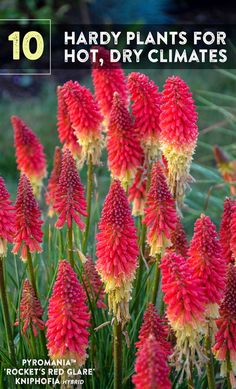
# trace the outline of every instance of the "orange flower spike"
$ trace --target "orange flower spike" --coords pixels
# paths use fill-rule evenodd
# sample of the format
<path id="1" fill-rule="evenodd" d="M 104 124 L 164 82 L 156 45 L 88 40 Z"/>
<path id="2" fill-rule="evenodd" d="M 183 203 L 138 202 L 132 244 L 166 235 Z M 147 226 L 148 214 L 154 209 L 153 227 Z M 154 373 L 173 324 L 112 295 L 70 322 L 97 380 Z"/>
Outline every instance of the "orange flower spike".
<path id="1" fill-rule="evenodd" d="M 217 236 L 216 227 L 208 216 L 202 215 L 195 223 L 194 230 L 194 234 L 191 241 L 188 255 L 189 255 L 188 263 L 193 271 L 194 276 L 198 277 L 204 286 L 207 302 L 207 309 L 206 316 L 212 318 L 216 318 L 218 315 L 218 305 L 221 300 L 225 286 L 226 261 L 222 254 L 221 247 Z"/>
<path id="2" fill-rule="evenodd" d="M 90 256 L 86 258 L 87 259 L 83 266 L 84 272 L 83 270 L 82 276 L 86 291 L 89 295 L 89 297 L 91 301 L 96 303 L 97 307 L 105 310 L 106 306 L 104 302 L 104 294 L 105 294 L 102 282 L 98 273 L 96 269 L 95 264 Z"/>
<path id="3" fill-rule="evenodd" d="M 129 319 L 129 301 L 131 297 L 131 291 L 137 265 L 138 248 L 137 241 L 137 233 L 125 192 L 118 180 L 114 180 L 111 185 L 109 192 L 105 200 L 99 225 L 99 232 L 97 235 L 97 258 L 96 267 L 105 286 L 105 291 L 108 295 L 109 310 L 119 322 L 126 323 Z"/>
<path id="4" fill-rule="evenodd" d="M 48 214 L 51 218 L 53 216 L 55 212 L 53 208 L 53 207 L 55 200 L 56 193 L 57 187 L 59 181 L 61 170 L 62 160 L 62 156 L 61 149 L 58 147 L 55 148 L 54 156 L 54 160 L 53 169 L 51 173 L 51 175 L 48 181 L 47 192 L 46 190 L 45 198 L 46 202 L 49 206 Z"/>
<path id="5" fill-rule="evenodd" d="M 148 232 L 147 241 L 151 248 L 150 255 L 153 256 L 163 254 L 166 248 L 171 246 L 171 234 L 175 229 L 177 221 L 177 215 L 175 207 L 175 203 L 168 188 L 165 176 L 164 176 L 162 167 L 160 162 L 156 162 L 153 166 L 151 176 L 151 183 L 145 207 L 145 215 L 143 222 L 147 227 Z"/>
<path id="6" fill-rule="evenodd" d="M 56 228 L 62 228 L 66 222 L 70 229 L 73 220 L 78 226 L 82 231 L 84 229 L 85 225 L 80 216 L 87 216 L 86 211 L 86 201 L 84 195 L 84 189 L 79 176 L 76 166 L 75 161 L 70 151 L 68 149 L 64 151 L 62 159 L 62 165 L 61 172 L 58 184 L 56 188 L 54 207 L 55 211 L 58 215 L 58 219 L 55 225 Z"/>
<path id="7" fill-rule="evenodd" d="M 42 250 L 41 246 L 43 234 L 41 228 L 43 222 L 41 219 L 41 213 L 38 205 L 34 197 L 32 187 L 29 180 L 25 174 L 21 174 L 18 186 L 17 196 L 15 205 L 16 215 L 16 232 L 14 238 L 14 246 L 12 252 L 16 255 L 19 251 L 22 260 L 25 261 L 27 260 L 27 249 L 32 253 L 37 252 L 41 252 Z"/>
<path id="8" fill-rule="evenodd" d="M 129 202 L 133 202 L 132 213 L 135 216 L 143 216 L 144 214 L 144 208 L 147 192 L 147 169 L 142 163 L 142 167 L 138 167 L 133 184 L 132 185 L 129 189 L 129 196 L 128 198 Z"/>
<path id="9" fill-rule="evenodd" d="M 25 123 L 22 119 L 17 116 L 12 116 L 11 120 L 14 130 L 14 139 L 16 151 L 17 164 L 18 170 L 26 174 L 30 181 L 34 191 L 35 195 L 39 196 L 42 184 L 42 179 L 47 175 L 46 166 L 46 159 L 43 147 L 39 140 L 34 133 Z"/>
<path id="10" fill-rule="evenodd" d="M 134 178 L 138 168 L 141 164 L 143 159 L 143 152 L 140 145 L 140 142 L 133 126 L 131 116 L 126 107 L 124 102 L 116 92 L 113 98 L 113 104 L 110 116 L 110 120 L 108 130 L 107 144 L 108 154 L 108 162 L 112 177 L 119 179 L 124 187 L 127 188 Z"/>
<path id="11" fill-rule="evenodd" d="M 91 157 L 93 164 L 97 164 L 99 162 L 102 144 L 101 123 L 103 118 L 99 111 L 98 106 L 91 92 L 85 87 L 80 85 L 78 82 L 68 81 L 61 88 L 67 106 L 70 119 L 75 134 L 82 149 L 81 152 L 81 159 L 88 161 Z"/>
<path id="12" fill-rule="evenodd" d="M 162 99 L 160 119 L 161 136 L 161 147 L 165 158 L 168 164 L 168 182 L 171 192 L 181 206 L 184 196 L 186 187 L 188 187 L 189 175 L 190 167 L 198 136 L 197 117 L 196 109 L 192 95 L 188 86 L 180 77 L 172 76 L 167 79 L 162 94 Z"/>
<path id="13" fill-rule="evenodd" d="M 134 127 L 137 129 L 147 160 L 158 158 L 160 153 L 160 146 L 159 142 L 160 138 L 160 128 L 159 124 L 160 118 L 160 112 L 161 94 L 158 90 L 158 88 L 153 81 L 148 78 L 145 74 L 132 72 L 128 75 L 128 87 L 131 95 L 132 105 L 132 112 L 135 118 Z"/>
<path id="14" fill-rule="evenodd" d="M 230 160 L 224 152 L 223 149 L 216 145 L 213 150 L 214 151 L 214 155 L 219 171 L 223 178 L 225 182 L 236 182 L 236 160 Z M 233 186 L 230 186 L 230 191 L 232 196 L 236 196 L 236 186 L 231 185 Z"/>
<path id="15" fill-rule="evenodd" d="M 168 328 L 163 319 L 158 315 L 156 307 L 151 303 L 149 303 L 147 308 L 144 314 L 143 322 L 139 331 L 138 340 L 136 344 L 137 349 L 140 350 L 148 337 L 151 335 L 159 342 L 163 349 L 166 353 L 166 357 L 171 355 L 171 347 L 169 342 L 167 341 L 168 337 Z"/>
<path id="16" fill-rule="evenodd" d="M 52 295 L 49 301 L 48 314 L 48 320 L 46 324 L 47 328 L 47 347 L 49 351 L 49 354 L 52 359 L 75 359 L 78 367 L 82 366 L 84 364 L 87 357 L 86 350 L 88 346 L 88 342 L 89 332 L 88 333 L 90 315 L 86 304 L 86 296 L 84 291 L 78 280 L 76 274 L 67 260 L 61 260 L 59 264 L 58 272 L 56 281 L 54 285 Z"/>
<path id="17" fill-rule="evenodd" d="M 174 253 L 168 253 L 163 257 L 161 265 L 162 273 L 162 288 L 164 295 L 164 301 L 167 305 L 166 315 L 175 333 L 176 337 L 176 343 L 174 355 L 177 369 L 182 371 L 182 375 L 186 372 L 189 378 L 191 374 L 191 365 L 205 362 L 204 355 L 201 350 L 200 342 L 202 334 L 205 332 L 205 309 L 207 301 L 204 288 L 201 281 L 195 277 L 193 272 L 185 258 Z M 196 351 L 198 355 L 198 362 L 195 358 Z"/>
<path id="18" fill-rule="evenodd" d="M 224 297 L 220 307 L 220 317 L 216 321 L 217 327 L 217 331 L 215 334 L 215 338 L 216 342 L 212 350 L 217 360 L 222 361 L 221 370 L 221 375 L 226 377 L 227 373 L 227 355 L 229 355 L 229 358 L 233 371 L 230 372 L 231 385 L 235 388 L 235 378 L 233 373 L 236 369 L 236 303 L 236 268 L 232 263 L 228 264 L 227 275 L 226 288 L 224 293 Z"/>
<path id="19" fill-rule="evenodd" d="M 222 253 L 227 263 L 228 262 L 234 262 L 234 256 L 232 251 L 234 239 L 232 239 L 232 230 L 236 230 L 236 226 L 234 221 L 233 218 L 233 209 L 235 209 L 236 201 L 229 198 L 224 199 L 224 209 L 220 226 L 220 232 L 219 230 L 221 249 L 222 247 Z M 234 248 L 234 251 L 236 255 L 236 248 Z"/>
<path id="20" fill-rule="evenodd" d="M 71 152 L 74 158 L 80 160 L 81 154 L 81 147 L 76 136 L 74 132 L 69 114 L 68 109 L 63 93 L 62 87 L 58 87 L 57 90 L 58 104 L 57 119 L 58 133 L 60 141 L 64 146 L 64 148 L 68 148 Z"/>
<path id="21" fill-rule="evenodd" d="M 118 62 L 114 63 L 110 63 L 110 58 L 109 51 L 102 47 L 98 46 L 99 47 L 95 47 L 98 51 L 96 59 L 97 59 L 96 63 L 92 63 L 92 75 L 96 98 L 98 102 L 99 107 L 105 119 L 104 122 L 105 127 L 107 127 L 109 121 L 109 117 L 112 107 L 112 102 L 114 93 L 117 92 L 125 103 L 125 106 L 128 107 L 128 95 L 127 91 L 126 78 L 123 70 Z M 103 65 L 101 67 L 101 61 L 103 61 Z"/>
<path id="22" fill-rule="evenodd" d="M 136 389 L 171 389 L 172 385 L 169 377 L 170 373 L 170 368 L 168 365 L 167 357 L 165 351 L 162 346 L 155 338 L 153 335 L 149 335 L 145 341 L 142 347 L 138 352 L 135 364 L 135 373 L 132 378 L 132 381 Z"/>
<path id="23" fill-rule="evenodd" d="M 0 175 L 0 257 L 5 257 L 7 254 L 7 243 L 12 243 L 15 233 L 15 209 L 10 199 L 10 195 L 7 190 L 5 183 L 2 177 Z"/>
<path id="24" fill-rule="evenodd" d="M 34 336 L 37 337 L 38 335 L 38 330 L 44 330 L 45 325 L 42 319 L 43 311 L 42 307 L 40 302 L 36 296 L 33 288 L 29 281 L 27 278 L 24 282 L 22 290 L 22 295 L 20 305 L 20 321 L 23 325 L 22 329 L 25 334 L 28 328 L 32 328 Z M 14 325 L 19 325 L 18 320 Z"/>

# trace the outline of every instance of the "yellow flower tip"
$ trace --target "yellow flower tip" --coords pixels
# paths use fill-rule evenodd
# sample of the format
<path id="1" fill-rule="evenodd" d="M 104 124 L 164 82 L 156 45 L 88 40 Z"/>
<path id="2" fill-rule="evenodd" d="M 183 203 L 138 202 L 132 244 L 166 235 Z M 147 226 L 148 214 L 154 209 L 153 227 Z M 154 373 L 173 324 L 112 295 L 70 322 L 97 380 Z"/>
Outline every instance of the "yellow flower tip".
<path id="1" fill-rule="evenodd" d="M 165 251 L 165 249 L 171 246 L 172 244 L 170 240 L 171 239 L 168 239 L 164 233 L 162 233 L 159 235 L 154 234 L 152 238 L 148 240 L 148 243 L 150 247 L 150 256 L 155 257 L 158 255 L 163 255 Z"/>
<path id="2" fill-rule="evenodd" d="M 80 164 L 85 161 L 88 161 L 90 156 L 92 157 L 92 161 L 93 165 L 98 165 L 100 162 L 101 151 L 103 147 L 104 143 L 102 138 L 100 132 L 93 134 L 84 134 L 79 136 L 78 142 L 82 148 L 81 155 L 81 159 L 79 162 Z"/>
<path id="3" fill-rule="evenodd" d="M 6 257 L 7 255 L 7 240 L 1 237 L 0 238 L 0 257 Z"/>
<path id="4" fill-rule="evenodd" d="M 206 318 L 210 319 L 214 319 L 214 320 L 218 318 L 219 316 L 219 305 L 215 303 L 211 303 L 206 306 L 206 309 L 205 314 Z"/>
<path id="5" fill-rule="evenodd" d="M 106 280 L 102 279 L 105 285 L 105 291 L 108 295 L 108 301 L 109 313 L 113 315 L 116 319 L 124 325 L 124 324 L 130 320 L 129 307 L 129 302 L 131 298 L 132 285 L 134 278 L 134 273 L 128 279 L 122 280 L 117 280 L 113 278 L 107 279 Z"/>
<path id="6" fill-rule="evenodd" d="M 160 158 L 161 153 L 160 148 L 160 144 L 159 140 L 155 137 L 150 136 L 142 140 L 141 143 L 142 146 L 147 160 L 150 161 L 154 161 L 154 162 Z"/>
<path id="7" fill-rule="evenodd" d="M 181 149 L 180 148 L 176 148 L 171 145 L 167 145 L 162 142 L 162 150 L 168 164 L 168 184 L 172 195 L 176 198 L 177 202 L 181 205 L 183 201 L 185 195 L 185 191 L 189 188 L 189 184 L 190 176 L 189 178 L 190 167 L 192 159 L 193 151 L 195 147 L 195 144 L 189 145 Z"/>
<path id="8" fill-rule="evenodd" d="M 77 251 L 79 256 L 79 257 L 82 264 L 85 264 L 87 261 L 88 260 L 86 256 L 79 250 Z"/>

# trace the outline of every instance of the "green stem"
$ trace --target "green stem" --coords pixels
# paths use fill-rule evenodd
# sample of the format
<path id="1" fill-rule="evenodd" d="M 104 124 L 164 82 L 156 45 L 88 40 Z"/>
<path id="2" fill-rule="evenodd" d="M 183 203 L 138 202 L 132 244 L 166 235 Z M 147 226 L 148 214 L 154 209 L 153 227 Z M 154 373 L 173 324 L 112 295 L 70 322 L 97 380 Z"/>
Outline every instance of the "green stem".
<path id="1" fill-rule="evenodd" d="M 227 385 L 228 389 L 231 389 L 232 388 L 230 378 L 230 373 L 232 369 L 232 367 L 230 359 L 230 354 L 228 349 L 226 355 L 227 371 Z"/>
<path id="2" fill-rule="evenodd" d="M 193 373 L 193 368 L 191 360 L 190 363 L 190 377 L 188 378 L 187 385 L 188 389 L 194 389 Z"/>
<path id="3" fill-rule="evenodd" d="M 159 258 L 158 257 L 156 260 L 156 264 L 155 275 L 153 289 L 151 302 L 155 305 L 156 303 L 156 301 L 158 289 L 160 278 L 159 260 Z"/>
<path id="4" fill-rule="evenodd" d="M 0 257 L 0 289 L 2 304 L 3 311 L 3 315 L 6 332 L 7 343 L 10 357 L 15 367 L 16 365 L 16 358 L 14 345 L 13 336 L 10 318 L 8 302 L 7 298 L 5 282 L 4 275 L 3 259 L 4 258 Z"/>
<path id="5" fill-rule="evenodd" d="M 27 259 L 29 275 L 30 280 L 33 288 L 35 292 L 35 295 L 37 298 L 38 294 L 37 296 L 37 291 L 35 277 L 33 265 L 32 258 L 32 256 L 29 250 L 29 248 L 27 248 Z"/>
<path id="6" fill-rule="evenodd" d="M 114 321 L 113 327 L 114 341 L 114 389 L 121 389 L 122 387 L 122 332 L 121 323 L 119 323 L 116 318 Z"/>
<path id="7" fill-rule="evenodd" d="M 143 259 L 142 255 L 144 254 L 145 246 L 146 231 L 146 227 L 143 223 L 142 226 L 140 240 L 140 249 L 139 262 L 139 266 L 137 271 L 137 275 L 135 289 L 135 305 L 137 309 L 139 305 L 140 290 L 143 272 L 144 262 L 143 264 Z"/>
<path id="8" fill-rule="evenodd" d="M 209 324 L 208 323 L 207 335 L 206 333 L 205 342 L 205 347 L 206 353 L 208 360 L 206 366 L 207 373 L 208 387 L 210 389 L 215 389 L 215 381 L 214 372 L 213 357 L 211 349 L 211 333 Z"/>
<path id="9" fill-rule="evenodd" d="M 85 254 L 86 254 L 88 239 L 90 223 L 91 215 L 91 203 L 92 197 L 93 181 L 92 177 L 93 173 L 92 156 L 90 155 L 88 163 L 87 174 L 87 195 L 86 199 L 87 203 L 87 212 L 86 227 L 83 238 L 82 249 Z"/>
<path id="10" fill-rule="evenodd" d="M 74 263 L 73 246 L 73 221 L 71 225 L 68 229 L 68 258 L 70 263 L 73 269 L 74 267 Z"/>

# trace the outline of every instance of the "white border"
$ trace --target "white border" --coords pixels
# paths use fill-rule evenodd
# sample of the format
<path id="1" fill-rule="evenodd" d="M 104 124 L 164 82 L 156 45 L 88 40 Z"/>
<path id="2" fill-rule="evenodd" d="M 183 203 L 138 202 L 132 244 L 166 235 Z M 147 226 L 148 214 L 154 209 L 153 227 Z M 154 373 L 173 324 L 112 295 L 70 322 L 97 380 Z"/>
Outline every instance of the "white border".
<path id="1" fill-rule="evenodd" d="M 44 76 L 48 76 L 52 74 L 51 63 L 51 26 L 52 22 L 51 19 L 0 19 L 0 23 L 1 25 L 1 21 L 36 21 L 34 22 L 41 21 L 45 21 L 49 22 L 49 72 L 47 73 L 27 73 L 29 72 L 21 73 L 1 73 L 0 71 L 0 76 L 12 76 L 16 75 L 23 76 L 29 75 L 34 76 L 34 75 L 39 76 L 39 75 Z"/>

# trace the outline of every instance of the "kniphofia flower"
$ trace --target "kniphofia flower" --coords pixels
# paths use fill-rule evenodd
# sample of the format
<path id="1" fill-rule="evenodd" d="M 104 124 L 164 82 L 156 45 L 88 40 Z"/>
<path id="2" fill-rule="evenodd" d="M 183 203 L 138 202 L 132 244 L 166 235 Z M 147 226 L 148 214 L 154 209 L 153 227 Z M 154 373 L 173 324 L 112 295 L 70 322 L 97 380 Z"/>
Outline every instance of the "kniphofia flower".
<path id="1" fill-rule="evenodd" d="M 219 171 L 223 178 L 225 182 L 231 183 L 232 182 L 236 182 L 236 160 L 230 160 L 228 156 L 224 153 L 223 149 L 217 145 L 215 146 L 214 147 L 214 155 L 217 165 Z M 230 186 L 230 191 L 232 196 L 236 196 L 236 188 L 235 184 Z"/>
<path id="2" fill-rule="evenodd" d="M 48 320 L 46 324 L 47 328 L 47 347 L 49 351 L 49 354 L 52 359 L 75 359 L 78 366 L 84 365 L 87 356 L 86 351 L 88 344 L 88 332 L 90 315 L 86 303 L 86 296 L 84 291 L 78 280 L 76 274 L 67 260 L 61 260 L 59 264 L 58 272 L 56 281 L 54 285 L 52 295 L 49 301 L 48 314 Z"/>
<path id="3" fill-rule="evenodd" d="M 42 180 L 46 175 L 46 159 L 43 147 L 39 140 L 32 130 L 28 127 L 22 119 L 17 116 L 12 116 L 11 120 L 14 130 L 14 139 L 16 151 L 17 164 L 18 170 L 26 174 L 30 181 L 34 191 L 35 195 L 39 195 L 42 184 Z"/>
<path id="4" fill-rule="evenodd" d="M 231 228 L 231 223 L 235 230 L 235 227 L 232 219 L 233 211 L 233 207 L 235 210 L 235 204 L 236 206 L 235 200 L 229 199 L 231 198 L 226 198 L 224 201 L 224 209 L 220 226 L 220 233 L 219 231 L 220 238 L 220 242 L 222 250 L 222 253 L 227 263 L 228 262 L 232 262 L 234 261 L 234 257 L 231 246 L 231 239 L 232 241 L 232 247 L 233 245 L 232 232 L 233 228 Z M 236 255 L 236 250 L 234 250 L 234 251 Z"/>
<path id="5" fill-rule="evenodd" d="M 42 223 L 40 210 L 36 200 L 34 196 L 31 184 L 28 178 L 25 174 L 21 174 L 19 182 L 16 201 L 15 205 L 16 215 L 16 232 L 14 238 L 14 246 L 12 251 L 15 255 L 19 252 L 22 260 L 25 261 L 27 260 L 27 249 L 31 253 L 43 251 L 40 245 L 42 238 L 43 234 L 41 228 Z"/>
<path id="6" fill-rule="evenodd" d="M 233 388 L 234 388 L 236 384 L 234 376 L 236 373 L 236 267 L 232 263 L 228 264 L 227 275 L 226 287 L 223 300 L 220 307 L 220 317 L 216 321 L 217 326 L 218 330 L 215 334 L 215 338 L 216 342 L 213 348 L 213 352 L 216 358 L 217 359 L 222 362 L 221 374 L 226 377 L 227 371 L 227 356 L 234 372 L 230 372 L 231 383 Z"/>
<path id="7" fill-rule="evenodd" d="M 155 306 L 151 303 L 149 303 L 147 308 L 144 314 L 143 321 L 139 331 L 138 338 L 138 342 L 136 342 L 136 346 L 138 350 L 141 349 L 143 345 L 149 336 L 152 335 L 154 339 L 160 343 L 163 349 L 166 353 L 166 357 L 170 355 L 171 351 L 170 343 L 168 341 L 168 328 L 163 319 L 159 315 Z"/>
<path id="8" fill-rule="evenodd" d="M 143 158 L 143 154 L 138 137 L 133 125 L 131 116 L 126 107 L 125 103 L 119 95 L 115 92 L 113 99 L 113 103 L 109 123 L 107 143 L 109 168 L 113 177 L 119 179 L 124 187 L 127 187 L 134 179 L 137 169 L 141 165 Z"/>
<path id="9" fill-rule="evenodd" d="M 110 56 L 109 51 L 102 47 L 95 47 L 98 51 L 96 58 L 96 62 L 92 64 L 92 75 L 96 99 L 97 99 L 99 107 L 104 117 L 104 124 L 106 128 L 109 121 L 109 116 L 112 108 L 112 104 L 113 96 L 115 92 L 119 93 L 127 108 L 128 104 L 128 96 L 127 91 L 126 78 L 123 70 L 118 62 L 114 63 L 110 63 Z M 101 67 L 101 59 L 103 63 Z"/>
<path id="10" fill-rule="evenodd" d="M 60 141 L 64 146 L 64 148 L 68 148 L 71 152 L 74 158 L 80 159 L 81 153 L 81 147 L 75 134 L 74 131 L 69 114 L 68 109 L 63 93 L 62 87 L 58 87 L 57 90 L 58 104 L 57 119 L 57 123 L 58 133 Z"/>
<path id="11" fill-rule="evenodd" d="M 132 208 L 132 214 L 135 216 L 143 216 L 144 214 L 144 208 L 147 192 L 147 167 L 142 164 L 141 166 L 137 168 L 137 170 L 134 181 L 130 188 L 129 189 L 129 195 L 128 200 L 133 203 Z"/>
<path id="12" fill-rule="evenodd" d="M 170 371 L 167 361 L 166 353 L 162 346 L 155 338 L 151 333 L 145 341 L 142 347 L 137 354 L 137 358 L 135 364 L 135 373 L 132 378 L 132 381 L 136 389 L 171 389 L 171 382 L 169 377 Z"/>
<path id="13" fill-rule="evenodd" d="M 85 87 L 80 85 L 78 82 L 68 81 L 61 87 L 61 91 L 65 100 L 68 110 L 70 120 L 76 136 L 81 147 L 81 159 L 89 161 L 90 157 L 95 165 L 99 162 L 102 144 L 101 125 L 103 118 L 99 111 L 98 105 L 91 92 Z"/>
<path id="14" fill-rule="evenodd" d="M 52 215 L 56 212 L 53 208 L 53 206 L 55 201 L 55 197 L 61 171 L 62 159 L 62 153 L 60 148 L 56 147 L 55 149 L 54 156 L 53 170 L 52 171 L 49 179 L 48 182 L 47 190 L 45 196 L 46 203 L 50 206 L 48 212 L 49 216 L 54 216 Z"/>
<path id="15" fill-rule="evenodd" d="M 105 200 L 99 225 L 99 232 L 97 235 L 97 255 L 98 259 L 96 263 L 97 270 L 100 275 L 105 286 L 105 291 L 108 295 L 108 300 L 110 312 L 116 317 L 118 321 L 126 322 L 129 318 L 129 311 L 128 307 L 137 263 L 138 248 L 136 230 L 126 195 L 118 180 L 114 180 L 111 185 L 109 192 Z"/>
<path id="16" fill-rule="evenodd" d="M 177 215 L 174 200 L 168 188 L 165 176 L 160 162 L 156 162 L 153 166 L 151 176 L 151 183 L 145 207 L 145 216 L 143 221 L 146 225 L 148 230 L 147 239 L 151 249 L 150 252 L 151 257 L 159 254 L 163 254 L 167 247 L 171 246 L 171 234 L 175 229 L 177 221 Z"/>
<path id="17" fill-rule="evenodd" d="M 161 146 L 164 156 L 168 163 L 168 182 L 172 194 L 177 200 L 180 205 L 184 199 L 185 190 L 188 185 L 190 166 L 195 148 L 198 135 L 197 118 L 196 110 L 190 89 L 184 81 L 179 77 L 174 76 L 168 78 L 165 84 L 162 94 L 162 101 L 160 118 L 161 138 Z"/>
<path id="18" fill-rule="evenodd" d="M 236 255 L 236 200 L 232 200 L 231 205 L 230 231 L 230 233 L 228 238 L 228 240 L 230 236 L 230 249 L 232 253 L 232 259 L 235 263 Z M 221 229 L 221 233 L 222 235 L 222 231 Z M 223 227 L 224 226 L 220 227 L 223 228 Z"/>
<path id="19" fill-rule="evenodd" d="M 106 306 L 104 302 L 104 290 L 102 282 L 94 263 L 91 257 L 86 257 L 86 261 L 83 265 L 83 274 L 82 272 L 83 282 L 87 293 L 88 293 L 90 300 L 96 304 L 98 308 L 106 308 Z"/>
<path id="20" fill-rule="evenodd" d="M 7 243 L 12 243 L 15 233 L 15 210 L 10 199 L 10 195 L 7 190 L 5 183 L 2 177 L 0 175 L 0 257 L 5 257 L 7 253 Z"/>
<path id="21" fill-rule="evenodd" d="M 58 215 L 58 219 L 55 225 L 58 228 L 62 228 L 66 222 L 69 229 L 74 221 L 82 231 L 85 226 L 83 220 L 82 222 L 81 216 L 86 216 L 86 201 L 84 195 L 84 191 L 76 166 L 75 161 L 70 151 L 66 149 L 63 154 L 62 161 L 62 165 L 61 172 L 58 184 L 56 190 L 54 205 L 55 210 Z"/>
<path id="22" fill-rule="evenodd" d="M 171 242 L 171 246 L 168 249 L 168 251 L 171 251 L 184 257 L 185 258 L 187 258 L 188 254 L 188 249 L 189 247 L 187 239 L 186 234 L 185 232 L 179 216 L 178 215 L 177 222 L 175 228 L 171 233 L 171 237 L 170 238 Z"/>
<path id="23" fill-rule="evenodd" d="M 22 330 L 25 334 L 28 329 L 32 328 L 34 336 L 38 336 L 38 330 L 44 330 L 44 323 L 42 319 L 43 311 L 41 304 L 39 300 L 35 295 L 35 291 L 27 278 L 24 282 L 22 290 L 22 295 L 20 305 L 19 320 L 14 324 L 17 325 L 22 324 Z"/>
<path id="24" fill-rule="evenodd" d="M 189 260 L 188 258 L 189 265 L 193 271 L 194 276 L 199 278 L 204 288 L 207 301 L 207 311 L 206 313 L 207 317 L 216 318 L 218 314 L 218 305 L 220 302 L 224 291 L 225 283 L 226 261 L 222 254 L 221 247 L 217 235 L 216 228 L 209 216 L 202 215 L 195 223 L 194 230 L 194 234 L 191 241 L 189 251 Z"/>
<path id="25" fill-rule="evenodd" d="M 205 290 L 200 280 L 194 276 L 193 270 L 189 267 L 189 262 L 181 256 L 174 253 L 168 253 L 163 257 L 161 266 L 162 272 L 162 288 L 164 295 L 164 301 L 167 306 L 166 312 L 168 320 L 176 335 L 175 357 L 176 367 L 182 370 L 182 374 L 186 371 L 188 378 L 191 374 L 190 364 L 196 364 L 195 354 L 198 354 L 198 363 L 202 363 L 204 357 L 200 345 L 201 335 L 205 330 L 205 315 L 206 299 Z"/>
<path id="26" fill-rule="evenodd" d="M 158 88 L 153 81 L 148 78 L 145 74 L 132 72 L 128 78 L 128 87 L 131 95 L 132 105 L 132 112 L 135 118 L 134 127 L 137 129 L 141 143 L 144 149 L 147 160 L 151 159 L 155 159 L 159 156 L 160 150 L 160 146 L 159 142 L 160 138 L 160 125 L 159 127 L 161 94 L 158 90 Z"/>

